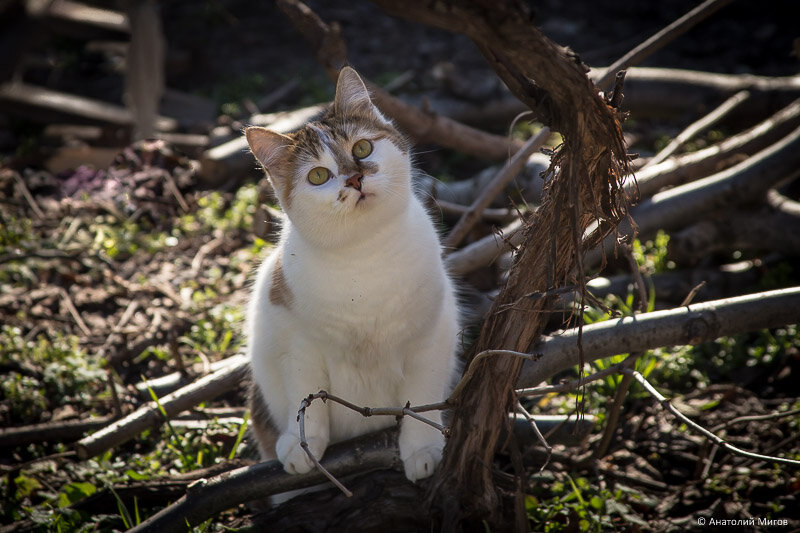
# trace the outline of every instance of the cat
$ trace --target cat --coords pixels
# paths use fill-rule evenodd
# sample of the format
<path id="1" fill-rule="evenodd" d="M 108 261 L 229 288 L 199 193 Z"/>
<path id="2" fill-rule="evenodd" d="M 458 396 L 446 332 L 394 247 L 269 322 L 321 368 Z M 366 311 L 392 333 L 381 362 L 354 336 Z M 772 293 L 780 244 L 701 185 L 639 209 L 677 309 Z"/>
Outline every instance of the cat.
<path id="1" fill-rule="evenodd" d="M 314 466 L 301 446 L 297 418 L 301 399 L 322 389 L 360 406 L 379 407 L 429 404 L 444 401 L 456 376 L 459 311 L 453 283 L 445 270 L 438 234 L 432 220 L 412 189 L 412 166 L 409 141 L 376 108 L 363 81 L 350 66 L 340 71 L 333 105 L 324 117 L 287 136 L 256 126 L 244 130 L 250 149 L 265 171 L 286 217 L 278 244 L 259 268 L 248 310 L 246 332 L 253 382 L 250 400 L 253 427 L 263 460 L 278 459 L 288 473 L 306 473 Z M 310 452 L 321 459 L 328 445 L 396 424 L 395 417 L 365 417 L 341 405 L 317 400 L 305 412 L 305 432 Z M 400 422 L 398 446 L 406 477 L 413 482 L 431 475 L 441 458 L 445 438 L 439 430 L 407 417 Z M 440 411 L 430 411 L 425 416 L 441 424 Z"/>

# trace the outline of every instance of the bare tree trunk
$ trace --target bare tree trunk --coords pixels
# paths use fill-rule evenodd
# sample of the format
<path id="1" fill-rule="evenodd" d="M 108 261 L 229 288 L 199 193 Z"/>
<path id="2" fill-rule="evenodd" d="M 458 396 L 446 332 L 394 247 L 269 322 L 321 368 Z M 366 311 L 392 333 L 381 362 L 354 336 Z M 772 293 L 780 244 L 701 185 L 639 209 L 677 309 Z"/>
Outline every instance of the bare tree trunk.
<path id="1" fill-rule="evenodd" d="M 542 206 L 524 232 L 524 240 L 506 286 L 495 301 L 480 336 L 468 355 L 468 360 L 485 349 L 525 350 L 541 332 L 546 322 L 547 298 L 529 298 L 530 293 L 543 293 L 561 283 L 580 261 L 583 231 L 595 217 L 607 221 L 606 229 L 614 226 L 626 210 L 621 203 L 620 182 L 627 165 L 618 113 L 601 98 L 586 74 L 586 68 L 571 52 L 553 43 L 537 30 L 522 3 L 479 0 L 458 2 L 414 0 L 400 4 L 386 0 L 376 0 L 388 13 L 469 35 L 512 92 L 532 109 L 537 119 L 563 134 L 565 143 L 555 155 Z M 520 497 L 514 516 L 502 515 L 492 470 L 493 459 L 503 424 L 515 403 L 514 387 L 522 362 L 514 358 L 496 358 L 483 361 L 458 401 L 443 462 L 429 493 L 432 502 L 441 509 L 444 530 L 456 530 L 483 520 L 507 530 L 513 523 L 519 528 L 527 527 Z"/>

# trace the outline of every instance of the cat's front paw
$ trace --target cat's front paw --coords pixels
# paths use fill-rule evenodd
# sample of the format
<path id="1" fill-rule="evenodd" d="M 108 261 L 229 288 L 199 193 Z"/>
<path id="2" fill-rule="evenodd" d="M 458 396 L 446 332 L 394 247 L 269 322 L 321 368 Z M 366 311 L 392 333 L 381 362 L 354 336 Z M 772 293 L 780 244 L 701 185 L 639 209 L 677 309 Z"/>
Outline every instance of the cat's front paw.
<path id="1" fill-rule="evenodd" d="M 408 479 L 414 482 L 432 475 L 435 468 L 442 459 L 443 443 L 433 443 L 414 451 L 407 457 L 401 457 L 403 460 L 405 474 Z"/>
<path id="2" fill-rule="evenodd" d="M 301 445 L 299 436 L 288 433 L 284 433 L 279 438 L 276 444 L 276 453 L 286 472 L 292 474 L 303 474 L 309 472 L 315 465 Z M 317 460 L 321 460 L 329 440 L 321 437 L 308 437 L 307 440 L 309 450 Z"/>

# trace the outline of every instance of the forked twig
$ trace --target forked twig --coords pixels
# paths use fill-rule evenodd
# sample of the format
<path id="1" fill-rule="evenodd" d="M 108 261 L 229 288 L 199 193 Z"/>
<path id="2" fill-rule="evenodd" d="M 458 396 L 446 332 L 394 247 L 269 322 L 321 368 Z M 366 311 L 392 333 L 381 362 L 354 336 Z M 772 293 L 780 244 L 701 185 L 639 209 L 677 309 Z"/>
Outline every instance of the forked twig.
<path id="1" fill-rule="evenodd" d="M 354 411 L 365 417 L 376 416 L 388 416 L 401 417 L 408 416 L 433 427 L 443 433 L 445 437 L 449 436 L 449 428 L 426 418 L 419 414 L 421 412 L 446 409 L 451 406 L 446 402 L 411 407 L 410 403 L 403 407 L 381 407 L 375 408 L 359 406 L 337 396 L 330 394 L 326 391 L 322 390 L 317 393 L 310 394 L 301 401 L 297 419 L 299 425 L 300 445 L 313 463 L 328 479 L 348 497 L 352 497 L 352 492 L 348 489 L 323 466 L 310 450 L 305 434 L 305 411 L 315 399 L 320 399 L 324 402 L 330 400 Z"/>
<path id="2" fill-rule="evenodd" d="M 328 479 L 348 497 L 352 497 L 353 493 L 348 489 L 325 468 L 318 460 L 310 450 L 305 434 L 305 410 L 316 397 L 322 397 L 318 395 L 310 395 L 302 400 L 300 408 L 298 412 L 298 418 L 300 438 L 300 445 L 318 470 L 322 472 Z"/>

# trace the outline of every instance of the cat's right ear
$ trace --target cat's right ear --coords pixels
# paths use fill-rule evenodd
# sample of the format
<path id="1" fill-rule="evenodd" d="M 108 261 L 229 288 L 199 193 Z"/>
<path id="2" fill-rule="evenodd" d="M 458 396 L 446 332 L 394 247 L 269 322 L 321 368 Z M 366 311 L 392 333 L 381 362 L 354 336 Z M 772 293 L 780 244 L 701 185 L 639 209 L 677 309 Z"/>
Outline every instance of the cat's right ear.
<path id="1" fill-rule="evenodd" d="M 286 155 L 293 141 L 290 137 L 281 134 L 262 127 L 248 127 L 245 131 L 246 138 L 251 151 L 271 177 L 277 177 L 276 166 L 279 165 Z"/>

